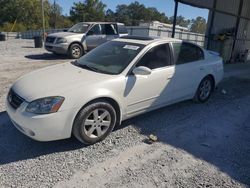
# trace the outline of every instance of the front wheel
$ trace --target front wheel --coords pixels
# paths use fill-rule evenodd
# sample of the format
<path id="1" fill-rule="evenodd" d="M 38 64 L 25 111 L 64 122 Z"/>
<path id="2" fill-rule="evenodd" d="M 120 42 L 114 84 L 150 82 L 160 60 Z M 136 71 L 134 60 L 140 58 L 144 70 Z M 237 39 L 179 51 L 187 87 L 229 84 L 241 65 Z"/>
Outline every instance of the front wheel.
<path id="1" fill-rule="evenodd" d="M 210 97 L 213 90 L 214 85 L 213 80 L 211 77 L 208 76 L 204 78 L 199 85 L 199 86 L 196 93 L 195 100 L 202 103 L 206 102 L 209 98 Z"/>
<path id="2" fill-rule="evenodd" d="M 82 49 L 81 45 L 77 44 L 72 44 L 69 49 L 69 54 L 71 58 L 76 59 L 80 58 L 83 54 L 83 47 Z"/>
<path id="3" fill-rule="evenodd" d="M 102 140 L 106 138 L 112 131 L 116 123 L 116 114 L 115 110 L 112 105 L 106 102 L 97 102 L 89 105 L 82 109 L 78 114 L 75 120 L 73 128 L 73 135 L 81 142 L 85 144 L 93 144 Z"/>

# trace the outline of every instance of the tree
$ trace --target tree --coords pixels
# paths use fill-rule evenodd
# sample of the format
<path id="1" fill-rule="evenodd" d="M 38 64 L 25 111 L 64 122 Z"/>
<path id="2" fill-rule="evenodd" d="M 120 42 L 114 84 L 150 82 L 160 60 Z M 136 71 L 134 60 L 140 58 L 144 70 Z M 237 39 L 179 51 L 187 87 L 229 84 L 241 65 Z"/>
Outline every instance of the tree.
<path id="1" fill-rule="evenodd" d="M 55 3 L 56 4 L 50 5 L 49 18 L 49 23 L 50 27 L 57 28 L 67 28 L 72 26 L 73 24 L 71 20 L 66 16 L 63 16 L 62 13 L 62 9 L 59 5 Z"/>
<path id="2" fill-rule="evenodd" d="M 154 21 L 158 21 L 162 22 L 169 23 L 168 17 L 163 13 L 161 13 L 155 8 L 151 7 L 147 8 L 142 4 L 138 3 L 140 2 L 134 1 L 136 2 L 131 3 L 128 5 L 123 4 L 116 7 L 116 12 L 112 15 L 115 16 L 116 21 L 125 23 L 127 25 L 140 25 L 138 24 L 142 21 L 147 22 Z"/>
<path id="3" fill-rule="evenodd" d="M 83 4 L 82 2 L 74 3 L 73 6 L 70 11 L 70 18 L 73 22 L 88 21 L 104 21 L 105 19 L 105 9 L 106 5 L 104 4 L 99 0 L 85 0 L 85 1 Z"/>
<path id="4" fill-rule="evenodd" d="M 0 0 L 1 5 L 0 14 L 0 26 L 14 24 L 15 22 L 20 25 L 22 24 L 24 29 L 41 29 L 42 27 L 42 21 L 41 17 L 42 17 L 41 5 L 41 1 L 39 0 L 7 0 L 9 1 L 4 0 Z M 44 0 L 45 20 L 46 25 L 47 29 L 49 26 L 49 22 L 48 24 L 49 18 L 50 4 L 48 0 Z"/>
<path id="5" fill-rule="evenodd" d="M 0 24 L 1 30 L 9 32 L 13 27 L 13 31 L 17 31 L 34 30 L 42 28 L 42 19 L 41 0 L 0 0 Z M 44 4 L 45 26 L 47 28 L 59 28 L 70 27 L 72 24 L 68 17 L 62 15 L 62 8 L 57 4 L 52 4 L 47 0 L 43 0 Z"/>
<path id="6" fill-rule="evenodd" d="M 181 16 L 177 16 L 176 19 L 176 25 L 178 25 L 184 27 L 188 27 L 190 25 L 191 21 L 189 19 L 185 19 L 185 17 L 184 17 L 180 15 Z M 170 17 L 170 21 L 173 25 L 174 17 L 174 16 Z"/>
<path id="7" fill-rule="evenodd" d="M 117 5 L 116 10 L 115 16 L 116 21 L 121 22 L 126 24 L 124 25 L 131 25 L 131 19 L 129 13 L 128 6 L 124 4 L 120 5 Z"/>
<path id="8" fill-rule="evenodd" d="M 200 17 L 195 18 L 197 19 L 192 19 L 191 23 L 192 22 L 190 29 L 191 32 L 202 33 L 203 35 L 206 31 L 206 20 L 202 17 L 198 16 Z"/>
<path id="9" fill-rule="evenodd" d="M 114 22 L 116 21 L 116 17 L 114 16 L 116 16 L 114 12 L 110 9 L 108 9 L 105 14 L 105 21 L 109 21 Z"/>

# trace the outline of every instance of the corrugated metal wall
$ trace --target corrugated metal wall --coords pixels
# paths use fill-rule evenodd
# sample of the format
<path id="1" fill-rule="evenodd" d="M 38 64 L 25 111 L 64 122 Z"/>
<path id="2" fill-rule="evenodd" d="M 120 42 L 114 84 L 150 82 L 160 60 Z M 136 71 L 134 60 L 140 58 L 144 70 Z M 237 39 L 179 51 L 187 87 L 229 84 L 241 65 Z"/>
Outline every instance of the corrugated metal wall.
<path id="1" fill-rule="evenodd" d="M 250 19 L 250 1 L 248 0 L 243 0 L 243 5 L 242 14 L 241 15 Z"/>
<path id="2" fill-rule="evenodd" d="M 229 13 L 236 15 L 238 14 L 238 10 L 240 2 L 240 0 L 217 0 L 216 9 L 217 10 Z"/>
<path id="3" fill-rule="evenodd" d="M 238 15 L 240 4 L 240 0 L 216 0 L 215 12 L 214 17 L 214 23 L 212 24 L 210 23 L 212 15 L 210 11 L 208 22 L 208 28 L 211 27 L 211 36 L 208 36 L 207 40 L 208 40 L 212 43 L 210 47 L 222 51 L 226 51 L 222 48 L 224 48 L 231 53 L 232 47 L 235 39 L 235 47 L 233 53 L 233 58 L 236 58 L 239 54 L 243 52 L 247 49 L 250 49 L 250 0 L 243 0 L 243 3 L 241 15 Z M 213 36 L 223 33 L 223 31 L 231 29 L 236 27 L 237 23 L 237 16 L 242 16 L 239 20 L 238 33 L 236 39 L 233 35 L 226 41 L 219 41 L 214 39 Z M 213 6 L 214 2 L 213 0 L 180 0 L 180 2 L 188 4 L 193 6 L 200 7 L 209 8 L 207 9 L 213 10 Z M 229 56 L 225 59 L 228 60 Z M 208 31 L 205 33 L 209 34 Z"/>
<path id="4" fill-rule="evenodd" d="M 212 26 L 212 34 L 219 34 L 223 32 L 224 30 L 233 28 L 234 26 L 235 28 L 237 18 L 233 16 L 228 15 L 217 12 L 215 12 L 215 16 L 213 25 Z"/>
<path id="5" fill-rule="evenodd" d="M 237 38 L 235 46 L 234 56 L 236 56 L 236 57 L 241 53 L 242 53 L 247 50 L 250 50 L 250 20 L 246 19 L 242 18 L 240 18 L 240 20 L 238 32 Z M 241 15 L 243 17 L 249 18 L 250 19 L 250 1 L 248 0 L 243 0 L 243 3 Z"/>

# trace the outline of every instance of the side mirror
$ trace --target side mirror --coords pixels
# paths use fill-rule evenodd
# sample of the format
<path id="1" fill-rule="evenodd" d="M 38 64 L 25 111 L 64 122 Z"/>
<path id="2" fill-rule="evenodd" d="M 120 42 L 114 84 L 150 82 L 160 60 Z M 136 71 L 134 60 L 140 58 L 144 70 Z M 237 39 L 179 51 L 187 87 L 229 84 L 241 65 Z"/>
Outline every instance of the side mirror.
<path id="1" fill-rule="evenodd" d="M 143 66 L 139 66 L 139 67 L 134 68 L 132 72 L 133 72 L 134 75 L 150 75 L 152 71 L 152 70 L 148 68 Z"/>

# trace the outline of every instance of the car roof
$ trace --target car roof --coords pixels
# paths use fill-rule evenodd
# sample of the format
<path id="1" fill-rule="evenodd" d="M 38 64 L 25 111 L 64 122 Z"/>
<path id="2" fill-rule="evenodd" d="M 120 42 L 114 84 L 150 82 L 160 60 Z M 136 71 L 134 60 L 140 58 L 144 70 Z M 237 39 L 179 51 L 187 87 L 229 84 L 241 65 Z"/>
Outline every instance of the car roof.
<path id="1" fill-rule="evenodd" d="M 147 37 L 137 36 L 133 36 L 127 35 L 129 36 L 124 36 L 113 40 L 115 41 L 126 42 L 138 44 L 147 45 L 152 43 L 161 41 L 170 42 L 181 42 L 182 40 L 177 39 L 173 38 L 154 37 Z"/>

